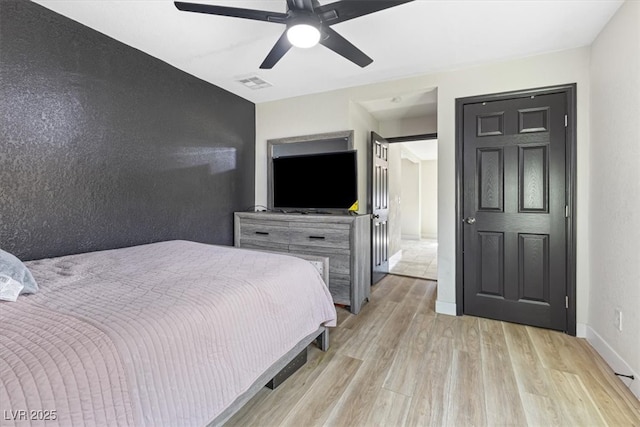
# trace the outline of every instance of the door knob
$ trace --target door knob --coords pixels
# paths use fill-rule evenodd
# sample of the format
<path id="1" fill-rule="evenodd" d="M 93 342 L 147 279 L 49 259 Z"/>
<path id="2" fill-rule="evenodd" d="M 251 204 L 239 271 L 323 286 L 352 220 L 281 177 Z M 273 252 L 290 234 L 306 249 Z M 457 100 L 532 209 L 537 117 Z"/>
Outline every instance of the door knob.
<path id="1" fill-rule="evenodd" d="M 466 222 L 468 224 L 474 224 L 476 222 L 476 218 L 472 217 L 468 217 L 464 219 L 463 222 Z"/>
<path id="2" fill-rule="evenodd" d="M 375 219 L 379 219 L 380 217 L 379 215 L 375 214 L 374 214 L 371 216 Z"/>

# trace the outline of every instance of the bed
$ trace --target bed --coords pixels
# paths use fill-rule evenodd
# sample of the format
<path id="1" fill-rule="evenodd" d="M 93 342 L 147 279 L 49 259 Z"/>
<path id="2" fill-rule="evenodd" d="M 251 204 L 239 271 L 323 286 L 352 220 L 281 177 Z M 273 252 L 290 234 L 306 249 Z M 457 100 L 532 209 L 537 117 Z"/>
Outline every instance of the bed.
<path id="1" fill-rule="evenodd" d="M 44 418 L 55 419 L 53 425 L 196 426 L 221 424 L 278 370 L 316 338 L 325 336 L 327 327 L 335 326 L 336 314 L 330 293 L 316 270 L 309 262 L 291 256 L 183 241 L 170 241 L 126 248 L 25 262 L 40 287 L 34 295 L 21 295 L 16 302 L 0 301 L 0 409 L 3 425 L 29 425 Z"/>

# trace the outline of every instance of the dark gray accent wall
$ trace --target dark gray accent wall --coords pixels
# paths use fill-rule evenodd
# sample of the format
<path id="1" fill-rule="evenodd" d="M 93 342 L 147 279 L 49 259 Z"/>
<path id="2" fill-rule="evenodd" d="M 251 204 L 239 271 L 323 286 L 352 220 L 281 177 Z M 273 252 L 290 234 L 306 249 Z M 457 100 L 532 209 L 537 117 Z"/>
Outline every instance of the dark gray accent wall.
<path id="1" fill-rule="evenodd" d="M 233 212 L 254 205 L 255 149 L 255 107 L 253 103 L 183 72 L 161 61 L 36 4 L 23 0 L 0 0 L 0 247 L 23 259 L 32 259 L 127 246 L 171 239 L 182 239 L 229 245 L 233 242 Z"/>

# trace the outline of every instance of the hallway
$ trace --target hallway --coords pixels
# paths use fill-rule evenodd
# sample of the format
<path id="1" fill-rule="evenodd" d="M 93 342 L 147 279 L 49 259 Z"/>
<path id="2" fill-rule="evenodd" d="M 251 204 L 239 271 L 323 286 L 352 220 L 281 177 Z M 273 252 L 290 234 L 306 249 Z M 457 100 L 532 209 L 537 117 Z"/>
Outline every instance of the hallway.
<path id="1" fill-rule="evenodd" d="M 401 242 L 401 253 L 397 262 L 390 266 L 390 273 L 393 274 L 432 280 L 437 280 L 437 254 L 438 244 L 436 239 L 429 239 L 413 240 L 403 239 Z"/>

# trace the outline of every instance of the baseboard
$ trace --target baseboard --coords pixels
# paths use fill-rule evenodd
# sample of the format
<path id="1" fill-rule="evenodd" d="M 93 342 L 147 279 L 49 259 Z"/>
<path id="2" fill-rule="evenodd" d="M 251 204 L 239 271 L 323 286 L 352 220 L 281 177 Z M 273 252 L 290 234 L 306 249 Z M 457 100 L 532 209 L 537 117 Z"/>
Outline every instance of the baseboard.
<path id="1" fill-rule="evenodd" d="M 587 338 L 587 329 L 589 327 L 585 324 L 581 323 L 577 323 L 576 326 L 576 337 L 579 338 Z"/>
<path id="2" fill-rule="evenodd" d="M 389 271 L 391 271 L 397 264 L 402 258 L 402 250 L 399 250 L 393 255 L 389 258 Z"/>
<path id="3" fill-rule="evenodd" d="M 407 234 L 402 234 L 401 237 L 402 240 L 413 240 L 417 241 L 421 240 L 420 237 L 421 236 L 416 234 L 412 234 L 406 235 Z"/>
<path id="4" fill-rule="evenodd" d="M 455 303 L 446 302 L 438 300 L 436 300 L 435 309 L 436 313 L 441 314 L 456 316 L 457 314 L 457 308 Z"/>
<path id="5" fill-rule="evenodd" d="M 586 339 L 590 344 L 600 355 L 611 368 L 616 372 L 628 375 L 633 375 L 635 380 L 623 377 L 619 377 L 623 383 L 627 386 L 636 397 L 640 400 L 640 378 L 638 373 L 634 372 L 628 363 L 593 329 L 589 325 L 584 325 L 586 330 Z"/>
<path id="6" fill-rule="evenodd" d="M 437 234 L 433 234 L 425 233 L 427 234 L 422 234 L 421 237 L 423 239 L 437 240 Z"/>

